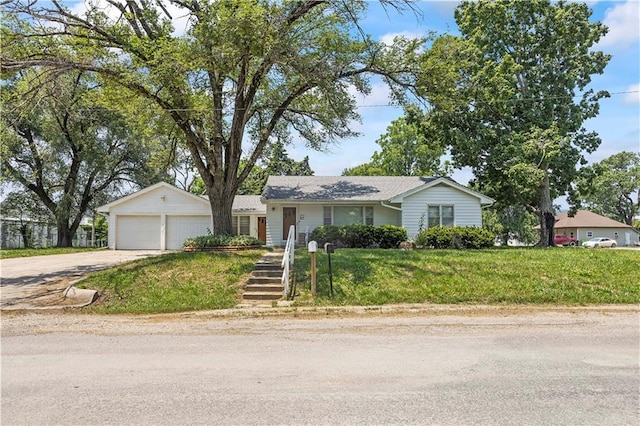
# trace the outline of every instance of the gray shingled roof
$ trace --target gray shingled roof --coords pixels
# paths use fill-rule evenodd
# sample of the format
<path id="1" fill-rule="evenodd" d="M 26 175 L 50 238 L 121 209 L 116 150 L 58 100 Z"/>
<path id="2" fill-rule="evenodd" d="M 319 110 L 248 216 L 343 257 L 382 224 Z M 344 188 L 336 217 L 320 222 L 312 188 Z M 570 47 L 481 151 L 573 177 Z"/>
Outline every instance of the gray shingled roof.
<path id="1" fill-rule="evenodd" d="M 266 213 L 266 206 L 261 203 L 261 197 L 258 195 L 236 195 L 233 203 L 232 210 L 235 211 L 256 212 L 261 213 L 259 212 Z"/>
<path id="2" fill-rule="evenodd" d="M 261 197 L 266 201 L 271 200 L 330 201 L 370 201 L 389 200 L 397 196 L 439 178 L 436 177 L 397 176 L 269 176 Z"/>

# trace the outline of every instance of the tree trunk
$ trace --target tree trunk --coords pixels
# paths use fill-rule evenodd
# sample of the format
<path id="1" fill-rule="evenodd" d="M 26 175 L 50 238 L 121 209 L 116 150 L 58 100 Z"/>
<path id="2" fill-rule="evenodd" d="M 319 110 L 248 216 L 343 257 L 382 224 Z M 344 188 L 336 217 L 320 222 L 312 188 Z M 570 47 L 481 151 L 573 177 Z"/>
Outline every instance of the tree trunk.
<path id="1" fill-rule="evenodd" d="M 215 187 L 208 190 L 208 195 L 211 208 L 213 223 L 213 228 L 212 232 L 217 235 L 222 234 L 226 234 L 230 235 L 234 233 L 232 227 L 232 214 L 233 194 L 229 191 L 222 188 L 217 188 Z"/>
<path id="2" fill-rule="evenodd" d="M 539 204 L 538 215 L 540 222 L 540 239 L 537 245 L 540 247 L 550 247 L 554 246 L 554 233 L 555 217 L 552 203 L 550 195 L 550 184 L 548 176 L 545 176 L 539 190 Z"/>
<path id="3" fill-rule="evenodd" d="M 21 224 L 19 228 L 20 233 L 22 237 L 23 243 L 24 248 L 31 248 L 31 233 L 29 229 L 27 224 Z"/>
<path id="4" fill-rule="evenodd" d="M 73 236 L 70 232 L 68 228 L 64 227 L 62 228 L 58 227 L 57 240 L 57 247 L 72 247 L 72 240 Z"/>

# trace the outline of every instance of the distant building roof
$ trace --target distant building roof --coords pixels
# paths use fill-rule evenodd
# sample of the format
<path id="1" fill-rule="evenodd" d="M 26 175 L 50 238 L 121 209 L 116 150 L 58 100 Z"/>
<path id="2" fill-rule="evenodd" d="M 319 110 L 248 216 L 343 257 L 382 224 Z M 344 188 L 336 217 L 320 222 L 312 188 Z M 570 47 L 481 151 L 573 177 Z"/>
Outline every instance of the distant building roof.
<path id="1" fill-rule="evenodd" d="M 388 200 L 440 178 L 437 177 L 400 176 L 269 176 L 261 197 L 265 200 L 333 201 L 371 201 Z"/>
<path id="2" fill-rule="evenodd" d="M 574 217 L 569 217 L 568 212 L 562 213 L 556 216 L 555 228 L 632 228 L 631 226 L 586 210 L 578 210 Z"/>

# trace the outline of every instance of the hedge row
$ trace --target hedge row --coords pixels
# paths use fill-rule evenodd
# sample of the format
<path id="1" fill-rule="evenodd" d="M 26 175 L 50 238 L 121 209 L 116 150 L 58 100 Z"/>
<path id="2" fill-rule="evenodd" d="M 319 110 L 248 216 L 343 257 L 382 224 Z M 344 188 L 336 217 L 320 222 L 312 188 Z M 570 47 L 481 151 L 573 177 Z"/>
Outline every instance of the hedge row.
<path id="1" fill-rule="evenodd" d="M 408 239 L 407 230 L 401 227 L 390 225 L 375 226 L 371 225 L 356 225 L 330 225 L 320 226 L 314 229 L 310 235 L 310 240 L 315 240 L 321 247 L 326 243 L 332 243 L 338 248 L 371 248 L 375 247 L 384 248 L 397 248 L 400 243 Z"/>
<path id="2" fill-rule="evenodd" d="M 494 235 L 487 230 L 481 228 L 469 227 L 432 227 L 420 232 L 415 241 L 417 247 L 442 249 L 444 248 L 467 249 L 476 249 L 492 247 L 494 244 Z"/>
<path id="3" fill-rule="evenodd" d="M 187 239 L 183 244 L 183 248 L 208 248 L 213 247 L 236 246 L 242 247 L 258 245 L 263 245 L 263 242 L 253 237 L 246 235 L 235 236 L 224 234 L 208 234 L 205 235 Z"/>

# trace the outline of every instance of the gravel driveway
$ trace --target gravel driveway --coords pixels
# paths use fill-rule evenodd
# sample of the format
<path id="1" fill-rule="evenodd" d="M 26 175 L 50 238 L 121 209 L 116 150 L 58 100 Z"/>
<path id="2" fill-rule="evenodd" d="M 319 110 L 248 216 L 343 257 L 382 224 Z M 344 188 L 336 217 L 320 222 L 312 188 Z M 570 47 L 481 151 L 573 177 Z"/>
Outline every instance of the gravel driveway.
<path id="1" fill-rule="evenodd" d="M 59 295 L 67 288 L 70 282 L 97 270 L 106 269 L 115 265 L 139 259 L 163 254 L 159 251 L 125 251 L 102 250 L 88 252 L 20 258 L 0 259 L 0 282 L 1 292 L 0 309 L 27 309 L 31 307 L 44 305 L 43 298 Z"/>

